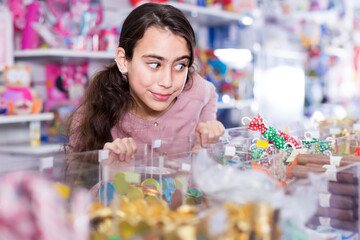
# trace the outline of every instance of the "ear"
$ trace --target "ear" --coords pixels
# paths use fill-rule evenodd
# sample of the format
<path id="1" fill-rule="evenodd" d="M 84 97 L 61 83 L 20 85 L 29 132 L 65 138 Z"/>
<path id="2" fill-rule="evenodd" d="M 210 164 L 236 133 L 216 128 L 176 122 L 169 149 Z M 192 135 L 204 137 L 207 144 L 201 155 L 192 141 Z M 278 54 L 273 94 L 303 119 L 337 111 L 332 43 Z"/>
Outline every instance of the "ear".
<path id="1" fill-rule="evenodd" d="M 123 74 L 128 72 L 127 67 L 128 62 L 125 56 L 125 51 L 122 47 L 118 47 L 116 51 L 116 63 L 119 70 Z"/>

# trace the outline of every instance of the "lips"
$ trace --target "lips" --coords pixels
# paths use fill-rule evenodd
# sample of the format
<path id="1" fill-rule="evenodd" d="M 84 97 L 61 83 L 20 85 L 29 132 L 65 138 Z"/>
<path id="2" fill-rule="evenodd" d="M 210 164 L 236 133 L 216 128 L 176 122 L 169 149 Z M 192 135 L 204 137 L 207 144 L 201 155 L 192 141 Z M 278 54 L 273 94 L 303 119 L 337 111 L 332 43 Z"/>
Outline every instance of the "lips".
<path id="1" fill-rule="evenodd" d="M 164 101 L 168 100 L 171 96 L 171 94 L 165 94 L 165 95 L 152 92 L 151 92 L 154 98 L 158 99 L 156 100 Z"/>

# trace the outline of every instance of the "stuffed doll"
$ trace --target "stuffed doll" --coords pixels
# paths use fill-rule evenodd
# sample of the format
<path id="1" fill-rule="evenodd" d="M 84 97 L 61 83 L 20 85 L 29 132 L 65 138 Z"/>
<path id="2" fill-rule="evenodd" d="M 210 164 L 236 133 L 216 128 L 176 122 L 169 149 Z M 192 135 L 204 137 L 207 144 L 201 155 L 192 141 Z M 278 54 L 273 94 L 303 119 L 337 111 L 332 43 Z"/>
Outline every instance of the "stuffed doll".
<path id="1" fill-rule="evenodd" d="M 0 88 L 0 96 L 3 100 L 8 102 L 9 109 L 8 114 L 24 114 L 39 113 L 42 109 L 42 102 L 39 98 L 37 94 L 34 90 L 30 88 L 31 77 L 30 70 L 30 66 L 14 66 L 10 67 L 6 66 L 3 74 L 4 78 L 5 86 Z"/>
<path id="2" fill-rule="evenodd" d="M 3 98 L 0 97 L 0 115 L 7 115 L 9 114 L 10 104 L 8 101 Z"/>

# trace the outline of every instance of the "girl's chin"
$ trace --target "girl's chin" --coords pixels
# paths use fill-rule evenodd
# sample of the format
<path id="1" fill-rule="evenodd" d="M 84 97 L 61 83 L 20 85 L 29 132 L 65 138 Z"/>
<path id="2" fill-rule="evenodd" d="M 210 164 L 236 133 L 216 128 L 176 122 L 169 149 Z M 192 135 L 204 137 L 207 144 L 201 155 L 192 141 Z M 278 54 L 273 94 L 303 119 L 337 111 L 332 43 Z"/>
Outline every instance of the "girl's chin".
<path id="1" fill-rule="evenodd" d="M 173 104 L 166 102 L 166 103 L 164 102 L 162 103 L 157 103 L 149 105 L 148 106 L 152 111 L 161 113 L 162 112 L 168 110 L 168 108 Z"/>

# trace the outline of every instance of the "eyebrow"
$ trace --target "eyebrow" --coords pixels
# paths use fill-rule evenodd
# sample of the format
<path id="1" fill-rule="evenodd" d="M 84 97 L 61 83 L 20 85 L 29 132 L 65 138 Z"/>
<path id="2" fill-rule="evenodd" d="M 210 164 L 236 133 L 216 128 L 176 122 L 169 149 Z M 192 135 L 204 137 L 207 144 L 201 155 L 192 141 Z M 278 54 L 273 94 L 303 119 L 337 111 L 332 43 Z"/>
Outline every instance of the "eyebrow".
<path id="1" fill-rule="evenodd" d="M 142 58 L 153 58 L 157 59 L 161 61 L 165 61 L 167 60 L 163 57 L 153 54 L 149 54 L 147 55 L 143 55 Z M 184 55 L 182 56 L 181 56 L 177 58 L 176 58 L 174 62 L 184 59 L 190 59 L 190 56 L 188 55 Z"/>

